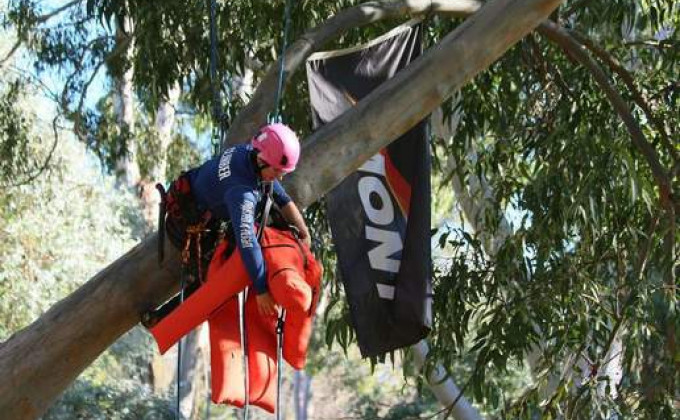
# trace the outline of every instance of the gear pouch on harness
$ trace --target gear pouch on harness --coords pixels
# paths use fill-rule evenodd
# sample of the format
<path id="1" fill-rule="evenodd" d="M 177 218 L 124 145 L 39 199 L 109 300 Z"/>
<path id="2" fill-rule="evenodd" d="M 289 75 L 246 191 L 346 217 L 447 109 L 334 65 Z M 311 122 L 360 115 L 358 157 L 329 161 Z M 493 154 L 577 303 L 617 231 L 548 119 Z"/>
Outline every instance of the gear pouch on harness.
<path id="1" fill-rule="evenodd" d="M 197 278 L 202 278 L 212 257 L 219 235 L 219 222 L 211 216 L 210 211 L 202 211 L 198 206 L 191 191 L 191 186 L 187 174 L 183 173 L 170 186 L 165 199 L 165 230 L 170 241 L 178 250 L 182 251 L 182 261 L 191 283 Z"/>

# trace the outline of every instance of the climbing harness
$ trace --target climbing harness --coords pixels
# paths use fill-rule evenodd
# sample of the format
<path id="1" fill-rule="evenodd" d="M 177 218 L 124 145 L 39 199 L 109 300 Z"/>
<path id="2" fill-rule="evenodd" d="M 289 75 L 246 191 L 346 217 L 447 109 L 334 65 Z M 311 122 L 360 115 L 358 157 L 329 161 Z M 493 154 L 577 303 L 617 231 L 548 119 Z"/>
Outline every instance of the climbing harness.
<path id="1" fill-rule="evenodd" d="M 217 63 L 218 65 L 216 22 L 216 0 L 208 0 L 210 33 L 210 81 L 212 92 L 212 112 L 213 122 L 211 138 L 213 149 L 213 157 L 219 153 L 225 137 L 227 121 L 227 115 L 223 111 L 220 90 L 217 86 Z M 208 227 L 210 216 L 209 212 L 205 212 L 208 217 L 203 217 L 199 222 L 187 225 L 184 231 L 185 238 L 181 256 L 183 271 L 181 279 L 181 284 L 179 304 L 183 303 L 186 283 L 185 276 L 189 275 L 192 258 L 195 257 L 197 272 L 195 281 L 199 284 L 204 281 L 203 270 L 204 257 L 201 243 L 206 233 L 211 231 Z M 177 416 L 180 417 L 181 381 L 180 382 L 182 339 L 178 343 L 177 378 Z M 159 246 L 159 261 L 162 261 L 163 256 L 162 247 L 164 246 L 162 240 Z M 231 83 L 228 87 L 228 108 L 231 101 Z M 163 216 L 159 216 L 159 220 L 165 221 L 165 215 L 163 210 Z M 163 207 L 166 207 L 165 199 L 162 194 Z M 164 230 L 159 226 L 159 230 Z"/>
<path id="2" fill-rule="evenodd" d="M 180 249 L 183 272 L 180 283 L 179 305 L 184 301 L 186 282 L 199 284 L 203 282 L 203 252 L 202 243 L 207 234 L 212 231 L 210 224 L 211 215 L 208 211 L 200 215 L 193 211 L 187 216 L 182 199 L 190 193 L 189 180 L 182 176 L 166 192 L 161 184 L 156 185 L 161 197 L 159 217 L 159 240 L 158 253 L 159 265 L 164 259 L 164 241 L 166 230 L 172 243 Z M 216 18 L 216 0 L 208 0 L 210 35 L 210 79 L 212 94 L 212 115 L 213 123 L 211 136 L 214 156 L 218 154 L 226 139 L 232 91 L 230 79 L 228 86 L 227 112 L 223 111 L 220 90 L 218 86 L 218 60 Z M 266 117 L 270 123 L 281 122 L 281 102 L 283 94 L 283 83 L 285 76 L 285 54 L 291 21 L 291 0 L 286 0 L 277 89 L 275 99 L 274 111 Z M 245 327 L 246 323 L 245 304 L 248 294 L 247 287 L 239 296 L 239 318 L 241 334 L 241 344 L 243 349 L 245 402 L 244 407 L 244 420 L 248 419 L 249 407 L 248 340 Z M 277 338 L 277 374 L 278 380 L 276 417 L 280 419 L 280 390 L 282 378 L 281 359 L 285 310 L 278 317 L 276 330 Z M 267 222 L 272 205 L 271 190 L 271 183 L 265 183 L 266 199 L 261 221 L 256 236 L 260 241 Z M 181 368 L 182 340 L 178 341 L 177 367 L 177 417 L 181 417 L 180 410 L 181 385 L 180 376 Z M 196 278 L 192 279 L 193 275 L 191 267 L 196 262 Z"/>

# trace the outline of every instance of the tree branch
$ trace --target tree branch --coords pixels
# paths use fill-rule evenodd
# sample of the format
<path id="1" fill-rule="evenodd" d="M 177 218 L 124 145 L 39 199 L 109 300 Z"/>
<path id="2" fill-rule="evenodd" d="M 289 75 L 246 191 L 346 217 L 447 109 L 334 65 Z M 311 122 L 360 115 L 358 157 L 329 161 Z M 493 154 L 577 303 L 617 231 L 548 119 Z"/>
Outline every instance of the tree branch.
<path id="1" fill-rule="evenodd" d="M 652 39 L 648 40 L 641 40 L 625 42 L 623 45 L 627 47 L 636 47 L 638 46 L 652 48 L 661 50 L 665 49 L 669 49 L 673 48 L 675 43 L 668 39 L 660 41 Z"/>
<path id="2" fill-rule="evenodd" d="M 78 106 L 76 110 L 73 115 L 74 121 L 74 131 L 77 136 L 83 143 L 87 145 L 87 139 L 86 135 L 83 131 L 82 122 L 82 110 L 84 105 L 84 101 L 88 91 L 98 72 L 104 64 L 106 60 L 101 60 L 95 67 L 87 82 L 84 84 L 83 89 L 80 94 Z"/>
<path id="3" fill-rule="evenodd" d="M 475 18 L 469 19 L 449 34 L 438 44 L 428 50 L 417 60 L 378 87 L 342 115 L 319 129 L 306 139 L 305 156 L 314 156 L 314 165 L 304 165 L 286 178 L 287 191 L 292 192 L 303 207 L 309 205 L 317 198 L 331 189 L 380 149 L 418 123 L 442 102 L 478 73 L 478 69 L 487 67 L 501 55 L 496 42 L 514 42 L 527 33 L 517 33 L 508 23 L 511 19 L 531 18 L 518 15 L 513 18 L 505 14 L 501 7 L 511 8 L 503 0 L 485 4 L 475 16 L 479 16 L 484 11 L 487 18 L 483 22 Z M 523 10 L 530 14 L 543 13 L 545 9 L 558 7 L 559 0 L 541 2 L 546 6 L 543 10 L 531 9 L 526 2 L 521 2 Z M 484 44 L 492 49 L 482 54 L 472 55 L 466 43 L 475 38 L 475 45 Z M 356 160 L 348 160 L 346 156 L 355 156 Z M 384 108 L 384 103 L 391 103 L 389 109 Z M 438 54 L 444 50 L 449 52 L 444 56 Z M 322 161 L 316 156 L 325 156 Z"/>
<path id="4" fill-rule="evenodd" d="M 73 0 L 68 3 L 44 15 L 38 16 L 35 21 L 35 23 L 43 23 L 63 12 L 75 5 L 76 5 L 82 2 L 82 0 Z"/>
<path id="5" fill-rule="evenodd" d="M 64 11 L 81 2 L 83 0 L 72 0 L 72 1 L 62 6 L 47 14 L 38 16 L 34 19 L 29 21 L 28 28 L 32 28 L 32 25 L 44 23 L 53 17 L 56 16 Z M 16 52 L 26 39 L 20 35 L 8 53 L 0 61 L 0 69 L 4 66 L 5 62 L 9 60 Z M 24 32 L 24 36 L 28 33 L 28 29 Z"/>
<path id="6" fill-rule="evenodd" d="M 0 68 L 4 67 L 5 64 L 18 50 L 22 43 L 21 39 L 17 39 L 17 40 L 13 45 L 9 52 L 0 61 Z"/>
<path id="7" fill-rule="evenodd" d="M 656 151 L 646 139 L 640 127 L 622 97 L 610 83 L 606 75 L 599 65 L 584 51 L 584 46 L 576 41 L 566 30 L 551 22 L 545 21 L 539 27 L 537 31 L 560 46 L 571 56 L 588 69 L 609 100 L 613 108 L 619 115 L 630 134 L 633 144 L 643 156 L 650 167 L 653 176 L 661 191 L 660 200 L 663 207 L 667 208 L 672 205 L 679 205 L 673 201 L 671 181 L 668 174 L 662 166 Z"/>
<path id="8" fill-rule="evenodd" d="M 16 183 L 7 185 L 8 188 L 17 187 L 29 184 L 38 178 L 42 174 L 46 171 L 50 164 L 57 146 L 59 142 L 58 127 L 57 121 L 61 115 L 56 115 L 52 122 L 52 127 L 54 138 L 53 143 L 43 164 L 32 174 L 28 178 Z"/>
<path id="9" fill-rule="evenodd" d="M 676 163 L 680 162 L 680 155 L 671 142 L 664 128 L 664 122 L 659 120 L 645 100 L 637 87 L 631 74 L 610 54 L 599 46 L 595 45 L 593 41 L 582 34 L 574 30 L 567 31 L 579 42 L 584 45 L 596 56 L 606 63 L 609 68 L 619 76 L 630 91 L 633 97 L 634 102 L 640 107 L 659 133 L 663 145 Z"/>
<path id="10" fill-rule="evenodd" d="M 450 16 L 468 16 L 478 10 L 480 3 L 475 0 L 381 0 L 361 4 L 342 11 L 304 34 L 285 51 L 284 89 L 288 79 L 309 56 L 329 41 L 354 28 L 360 27 L 386 19 L 414 15 L 421 15 L 431 13 L 444 14 Z M 235 144 L 247 141 L 265 121 L 268 113 L 273 110 L 278 77 L 278 63 L 273 63 L 259 84 L 250 101 L 234 119 L 227 136 L 227 144 Z"/>

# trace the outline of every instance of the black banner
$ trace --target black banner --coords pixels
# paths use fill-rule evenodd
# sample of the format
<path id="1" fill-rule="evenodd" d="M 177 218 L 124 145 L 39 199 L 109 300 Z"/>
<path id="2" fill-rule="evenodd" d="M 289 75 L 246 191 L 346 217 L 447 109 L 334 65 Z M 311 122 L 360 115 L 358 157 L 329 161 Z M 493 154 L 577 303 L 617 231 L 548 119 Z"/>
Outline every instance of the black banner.
<path id="1" fill-rule="evenodd" d="M 372 357 L 419 342 L 428 333 L 431 319 L 430 244 L 430 162 L 425 123 L 421 122 L 370 159 L 326 196 L 328 216 L 338 255 L 340 270 L 362 356 Z M 421 26 L 408 24 L 398 28 L 360 48 L 315 54 L 306 62 L 314 128 L 333 120 L 421 54 Z"/>

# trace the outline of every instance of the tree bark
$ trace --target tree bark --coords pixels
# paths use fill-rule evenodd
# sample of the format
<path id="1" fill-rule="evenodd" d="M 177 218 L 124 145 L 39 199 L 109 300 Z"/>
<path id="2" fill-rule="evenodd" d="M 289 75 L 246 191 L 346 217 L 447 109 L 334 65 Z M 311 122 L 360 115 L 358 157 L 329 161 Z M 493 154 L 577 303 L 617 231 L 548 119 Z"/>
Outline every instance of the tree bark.
<path id="1" fill-rule="evenodd" d="M 116 169 L 119 177 L 123 184 L 129 188 L 136 186 L 140 180 L 140 172 L 136 157 L 137 153 L 137 147 L 133 137 L 134 129 L 134 106 L 133 83 L 133 66 L 132 68 L 133 43 L 129 43 L 124 54 L 131 66 L 124 70 L 122 74 L 116 76 L 114 81 L 115 109 L 119 133 L 125 140 L 126 149 L 118 161 Z M 116 42 L 120 45 L 127 43 L 127 38 L 131 36 L 132 30 L 132 20 L 128 17 L 124 17 L 117 23 L 116 36 Z"/>
<path id="2" fill-rule="evenodd" d="M 446 370 L 441 364 L 437 363 L 431 371 L 425 375 L 429 387 L 432 392 L 440 404 L 450 410 L 450 415 L 457 420 L 481 420 L 482 418 L 480 414 L 463 395 L 461 390 L 457 387 Z M 419 371 L 423 369 L 429 352 L 429 346 L 426 340 L 422 340 L 411 347 L 414 352 L 414 359 L 416 367 Z"/>
<path id="3" fill-rule="evenodd" d="M 180 411 L 183 418 L 190 419 L 196 418 L 199 413 L 197 409 L 199 400 L 201 393 L 205 389 L 205 385 L 202 380 L 204 376 L 199 374 L 203 359 L 200 338 L 203 326 L 195 329 L 182 340 L 181 369 L 179 373 L 180 395 Z"/>
<path id="4" fill-rule="evenodd" d="M 307 420 L 308 416 L 308 405 L 311 397 L 311 393 L 310 391 L 312 378 L 308 376 L 304 370 L 294 370 L 293 387 L 293 399 L 295 411 L 295 420 Z"/>
<path id="5" fill-rule="evenodd" d="M 142 203 L 143 218 L 152 232 L 157 223 L 160 200 L 160 197 L 154 185 L 158 182 L 164 183 L 166 180 L 167 158 L 167 150 L 171 143 L 176 114 L 176 107 L 181 91 L 179 84 L 175 84 L 168 92 L 167 96 L 162 100 L 157 109 L 154 123 L 154 127 L 158 140 L 158 145 L 160 153 L 159 160 L 150 171 L 149 178 L 140 181 L 139 186 L 140 196 Z"/>
<path id="6" fill-rule="evenodd" d="M 308 159 L 303 160 L 297 172 L 285 181 L 286 188 L 301 207 L 309 205 L 333 187 L 371 156 L 425 117 L 446 98 L 498 58 L 509 48 L 539 24 L 560 4 L 561 0 L 492 0 L 418 60 L 337 119 L 316 132 L 304 143 L 304 152 Z M 158 237 L 154 234 L 53 307 L 32 324 L 0 345 L 0 371 L 4 373 L 0 386 L 0 412 L 8 418 L 38 418 L 75 377 L 115 340 L 139 321 L 139 315 L 177 290 L 179 267 L 177 252 L 167 247 L 166 260 L 159 269 L 156 252 Z"/>
<path id="7" fill-rule="evenodd" d="M 172 140 L 173 130 L 176 114 L 176 108 L 181 92 L 179 84 L 175 84 L 168 92 L 167 96 L 159 105 L 156 114 L 154 125 L 158 136 L 160 149 L 162 153 L 161 157 L 157 165 L 153 169 L 151 175 L 152 180 L 159 181 L 165 181 L 167 165 L 167 150 Z"/>

